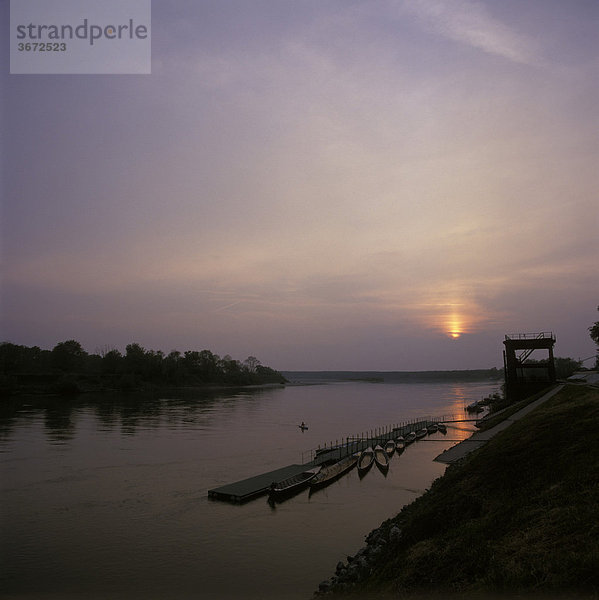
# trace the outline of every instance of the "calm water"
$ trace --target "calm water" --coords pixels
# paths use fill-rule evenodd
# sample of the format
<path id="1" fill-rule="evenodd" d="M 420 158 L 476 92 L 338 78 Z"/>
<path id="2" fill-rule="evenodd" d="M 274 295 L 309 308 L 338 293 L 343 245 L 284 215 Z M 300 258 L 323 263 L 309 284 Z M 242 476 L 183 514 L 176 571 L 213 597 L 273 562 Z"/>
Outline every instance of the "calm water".
<path id="1" fill-rule="evenodd" d="M 431 459 L 469 433 L 467 423 L 410 446 L 400 457 L 394 456 L 386 478 L 375 467 L 361 481 L 355 470 L 325 489 L 310 496 L 307 490 L 272 509 L 264 497 L 240 506 L 207 499 L 209 489 L 310 458 L 307 451 L 329 441 L 417 417 L 455 413 L 464 415 L 463 406 L 497 389 L 497 382 L 484 383 L 406 384 L 340 383 L 159 399 L 103 396 L 58 403 L 31 402 L 3 412 L 0 422 L 0 592 L 9 597 L 104 598 L 308 599 L 321 581 L 333 573 L 337 562 L 361 548 L 366 534 L 424 491 L 446 468 Z M 297 426 L 303 419 L 311 428 L 302 433 Z"/>

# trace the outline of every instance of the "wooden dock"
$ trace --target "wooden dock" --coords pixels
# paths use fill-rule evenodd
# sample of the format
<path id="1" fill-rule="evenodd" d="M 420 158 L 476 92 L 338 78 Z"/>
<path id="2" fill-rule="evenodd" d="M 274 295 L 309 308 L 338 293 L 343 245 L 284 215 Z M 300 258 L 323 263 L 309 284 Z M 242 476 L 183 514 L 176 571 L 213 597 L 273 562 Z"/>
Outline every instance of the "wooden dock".
<path id="1" fill-rule="evenodd" d="M 280 481 L 293 476 L 313 467 L 314 464 L 309 463 L 303 465 L 295 464 L 233 483 L 214 489 L 208 491 L 209 498 L 219 500 L 223 500 L 235 503 L 243 503 L 267 493 L 272 482 L 276 481 Z"/>
<path id="2" fill-rule="evenodd" d="M 417 420 L 399 425 L 373 431 L 369 434 L 357 436 L 349 436 L 341 442 L 310 451 L 310 460 L 301 464 L 294 464 L 207 491 L 209 498 L 216 500 L 222 500 L 240 504 L 266 494 L 273 482 L 281 481 L 321 464 L 330 463 L 341 459 L 350 454 L 378 444 L 384 445 L 385 441 L 405 434 L 409 431 L 427 426 L 433 422 L 457 422 L 457 418 L 446 417 L 434 419 L 430 418 Z M 460 419 L 464 421 L 472 419 Z"/>

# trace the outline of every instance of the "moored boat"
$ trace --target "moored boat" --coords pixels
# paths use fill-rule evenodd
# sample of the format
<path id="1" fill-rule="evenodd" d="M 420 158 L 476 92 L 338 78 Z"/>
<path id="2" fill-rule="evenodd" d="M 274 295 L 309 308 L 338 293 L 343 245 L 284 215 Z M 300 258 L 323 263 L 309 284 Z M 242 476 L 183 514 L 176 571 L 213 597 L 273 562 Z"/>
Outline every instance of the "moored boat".
<path id="1" fill-rule="evenodd" d="M 278 500 L 292 495 L 300 491 L 317 475 L 321 468 L 320 466 L 307 470 L 278 482 L 273 482 L 270 487 L 269 492 L 269 499 L 274 500 Z"/>
<path id="2" fill-rule="evenodd" d="M 399 436 L 395 441 L 396 451 L 399 452 L 403 451 L 405 448 L 406 444 L 405 440 L 403 436 Z"/>
<path id="3" fill-rule="evenodd" d="M 384 449 L 388 457 L 391 457 L 395 450 L 396 446 L 396 445 L 394 440 L 388 440 L 385 445 Z"/>
<path id="4" fill-rule="evenodd" d="M 430 434 L 434 433 L 438 431 L 438 424 L 436 423 L 432 423 L 427 426 L 427 432 Z"/>
<path id="5" fill-rule="evenodd" d="M 374 449 L 374 459 L 378 467 L 384 471 L 388 469 L 389 465 L 389 461 L 388 456 L 383 447 L 377 444 Z"/>
<path id="6" fill-rule="evenodd" d="M 443 423 L 437 423 L 438 430 L 442 433 L 445 434 L 447 433 L 447 428 L 445 424 Z"/>
<path id="7" fill-rule="evenodd" d="M 405 437 L 405 443 L 406 445 L 411 443 L 415 441 L 416 437 L 416 432 L 412 431 L 410 431 Z"/>
<path id="8" fill-rule="evenodd" d="M 311 488 L 321 487 L 332 482 L 346 473 L 356 465 L 362 453 L 358 452 L 344 458 L 337 462 L 331 465 L 323 467 L 317 475 L 309 481 Z"/>
<path id="9" fill-rule="evenodd" d="M 374 461 L 374 450 L 370 445 L 366 450 L 362 451 L 362 452 L 358 460 L 357 468 L 360 473 L 364 473 L 370 469 Z"/>
<path id="10" fill-rule="evenodd" d="M 426 428 L 422 428 L 416 432 L 416 439 L 420 439 L 424 437 L 428 434 L 428 430 Z"/>

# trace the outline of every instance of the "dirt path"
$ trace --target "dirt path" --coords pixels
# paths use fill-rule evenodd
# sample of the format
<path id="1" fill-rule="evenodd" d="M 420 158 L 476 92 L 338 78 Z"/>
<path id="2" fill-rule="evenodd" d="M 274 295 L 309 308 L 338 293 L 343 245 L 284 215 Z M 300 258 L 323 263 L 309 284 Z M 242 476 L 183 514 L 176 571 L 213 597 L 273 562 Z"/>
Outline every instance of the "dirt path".
<path id="1" fill-rule="evenodd" d="M 525 416 L 559 392 L 564 387 L 563 384 L 553 389 L 549 392 L 512 415 L 497 425 L 483 432 L 476 432 L 469 438 L 459 443 L 437 456 L 434 460 L 441 463 L 450 464 L 457 462 L 473 451 L 481 447 L 494 436 L 508 427 L 515 421 Z"/>

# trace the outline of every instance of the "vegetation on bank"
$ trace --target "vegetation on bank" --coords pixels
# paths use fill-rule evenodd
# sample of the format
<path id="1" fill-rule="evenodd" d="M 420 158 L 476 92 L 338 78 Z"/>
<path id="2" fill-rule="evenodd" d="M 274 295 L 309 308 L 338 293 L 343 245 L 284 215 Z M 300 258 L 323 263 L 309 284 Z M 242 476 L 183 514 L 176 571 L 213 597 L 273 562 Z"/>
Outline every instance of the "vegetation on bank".
<path id="1" fill-rule="evenodd" d="M 93 354 L 88 354 L 77 340 L 68 340 L 59 343 L 51 350 L 43 350 L 36 346 L 30 347 L 12 344 L 7 342 L 0 344 L 0 389 L 5 393 L 48 393 L 71 394 L 87 391 L 116 390 L 130 391 L 152 387 L 237 386 L 286 383 L 285 378 L 278 372 L 266 366 L 261 365 L 259 360 L 252 356 L 241 362 L 227 355 L 222 358 L 208 350 L 179 352 L 175 350 L 166 355 L 161 351 L 147 350 L 137 343 L 127 344 L 125 354 L 114 348 L 105 348 Z"/>
<path id="2" fill-rule="evenodd" d="M 595 359 L 595 368 L 599 370 L 599 321 L 595 321 L 593 325 L 588 328 L 589 334 L 591 338 L 597 347 L 597 351 Z M 599 305 L 597 309 L 599 312 Z"/>
<path id="3" fill-rule="evenodd" d="M 549 392 L 555 385 L 549 385 L 538 392 L 522 400 L 511 403 L 503 396 L 499 394 L 494 394 L 489 401 L 489 406 L 490 412 L 475 424 L 479 431 L 485 431 L 494 427 L 520 410 Z"/>
<path id="4" fill-rule="evenodd" d="M 368 576 L 357 584 L 334 588 L 326 593 L 345 598 L 409 598 L 458 596 L 480 598 L 518 595 L 550 597 L 598 597 L 599 591 L 599 524 L 597 513 L 599 498 L 599 390 L 590 386 L 568 385 L 549 401 L 496 436 L 485 446 L 456 465 L 450 466 L 444 475 L 433 483 L 430 490 L 381 526 L 375 535 L 387 541 Z"/>

